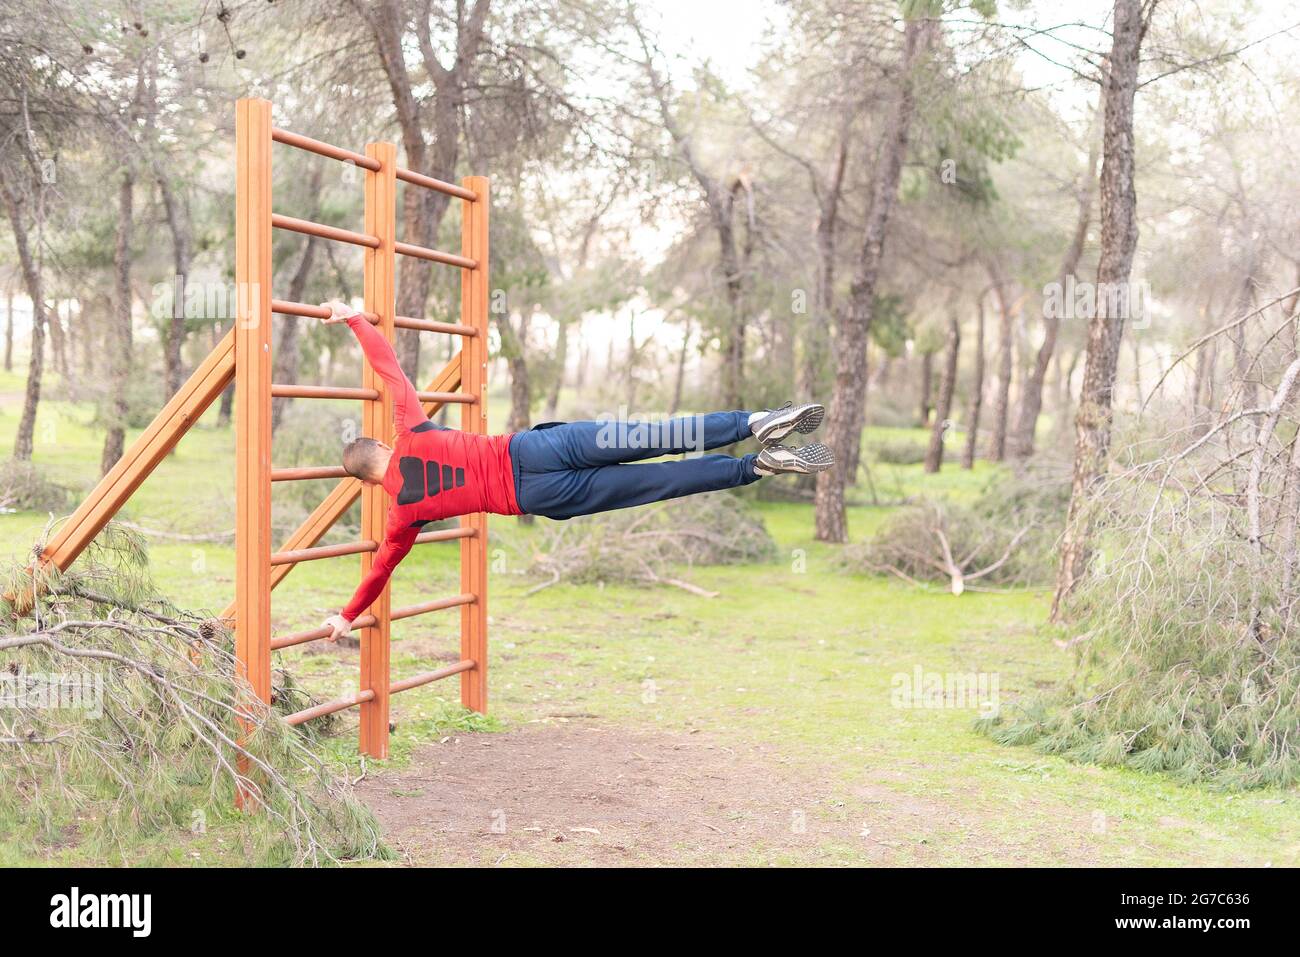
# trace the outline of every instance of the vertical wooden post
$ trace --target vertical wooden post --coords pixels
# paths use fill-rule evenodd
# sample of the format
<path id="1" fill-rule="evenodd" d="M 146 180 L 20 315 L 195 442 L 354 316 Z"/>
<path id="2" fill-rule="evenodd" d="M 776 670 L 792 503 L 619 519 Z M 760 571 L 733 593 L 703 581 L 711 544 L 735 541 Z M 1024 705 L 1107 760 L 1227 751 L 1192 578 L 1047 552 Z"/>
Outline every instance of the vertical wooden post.
<path id="1" fill-rule="evenodd" d="M 365 204 L 365 232 L 379 238 L 381 245 L 364 253 L 364 308 L 380 316 L 377 328 L 390 342 L 394 334 L 395 294 L 396 146 L 390 143 L 370 143 L 365 155 L 380 162 L 380 170 L 366 173 Z M 363 754 L 382 759 L 389 756 L 390 613 L 391 607 L 390 586 L 386 586 L 369 608 L 376 624 L 361 631 L 360 690 L 374 690 L 374 698 L 361 704 L 359 748 Z M 380 400 L 363 403 L 363 435 L 390 444 L 394 441 L 392 395 L 372 367 L 365 363 L 362 386 L 380 391 Z M 362 539 L 383 542 L 386 526 L 387 504 L 383 488 L 367 486 L 362 491 Z M 361 553 L 361 572 L 363 577 L 371 570 L 375 553 Z"/>
<path id="2" fill-rule="evenodd" d="M 270 341 L 271 311 L 272 228 L 271 103 L 262 99 L 240 99 L 236 111 L 237 190 L 236 195 L 236 313 L 234 339 L 235 365 L 236 572 L 235 591 L 236 613 L 235 648 L 238 668 L 262 702 L 271 701 L 270 623 L 271 556 L 270 469 L 272 355 Z"/>
<path id="3" fill-rule="evenodd" d="M 461 353 L 462 392 L 478 397 L 477 405 L 462 404 L 462 431 L 482 434 L 487 432 L 487 387 L 486 383 L 489 295 L 489 245 L 488 236 L 489 182 L 486 177 L 466 177 L 461 184 L 478 195 L 475 201 L 462 200 L 462 255 L 474 259 L 478 266 L 472 270 L 462 270 L 462 323 L 476 327 L 479 335 L 465 338 Z M 476 529 L 477 536 L 461 540 L 461 592 L 474 594 L 477 599 L 473 604 L 461 606 L 461 658 L 476 661 L 476 668 L 461 673 L 461 694 L 463 707 L 482 713 L 487 713 L 487 513 L 477 513 L 462 517 L 462 526 Z"/>

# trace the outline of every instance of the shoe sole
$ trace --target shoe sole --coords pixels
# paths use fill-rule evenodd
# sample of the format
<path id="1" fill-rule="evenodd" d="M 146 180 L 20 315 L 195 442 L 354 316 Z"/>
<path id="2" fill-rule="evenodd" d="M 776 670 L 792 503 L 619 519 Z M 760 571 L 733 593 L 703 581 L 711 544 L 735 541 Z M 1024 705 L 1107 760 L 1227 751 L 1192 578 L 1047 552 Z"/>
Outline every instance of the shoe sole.
<path id="1" fill-rule="evenodd" d="M 824 420 L 825 410 L 823 406 L 814 405 L 807 408 L 788 423 L 776 425 L 767 435 L 759 440 L 762 444 L 767 445 L 778 443 L 792 433 L 808 434 L 816 430 Z"/>
<path id="2" fill-rule="evenodd" d="M 827 447 L 821 444 L 814 444 L 790 450 L 797 456 L 793 467 L 783 467 L 777 464 L 771 464 L 763 463 L 760 456 L 759 464 L 764 468 L 776 474 L 812 474 L 828 470 L 835 465 L 833 452 Z"/>

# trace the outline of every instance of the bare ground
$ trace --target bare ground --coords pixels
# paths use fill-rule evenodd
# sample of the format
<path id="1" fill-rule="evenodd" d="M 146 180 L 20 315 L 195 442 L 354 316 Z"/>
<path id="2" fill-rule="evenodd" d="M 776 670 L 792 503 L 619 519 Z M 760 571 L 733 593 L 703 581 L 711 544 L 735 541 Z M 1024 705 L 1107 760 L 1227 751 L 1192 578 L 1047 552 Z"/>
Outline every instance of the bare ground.
<path id="1" fill-rule="evenodd" d="M 494 734 L 462 734 L 420 749 L 406 768 L 376 772 L 358 784 L 358 793 L 377 815 L 390 842 L 414 865 L 589 865 L 936 864 L 992 862 L 1013 863 L 1042 858 L 1042 841 L 1025 833 L 1013 843 L 986 835 L 987 813 L 963 799 L 949 803 L 905 795 L 876 781 L 836 782 L 789 761 L 768 747 L 725 745 L 702 734 L 642 732 L 572 722 Z M 1087 832 L 1085 821 L 1063 826 L 1055 852 L 1061 864 L 1093 863 L 1087 844 L 1072 836 Z"/>

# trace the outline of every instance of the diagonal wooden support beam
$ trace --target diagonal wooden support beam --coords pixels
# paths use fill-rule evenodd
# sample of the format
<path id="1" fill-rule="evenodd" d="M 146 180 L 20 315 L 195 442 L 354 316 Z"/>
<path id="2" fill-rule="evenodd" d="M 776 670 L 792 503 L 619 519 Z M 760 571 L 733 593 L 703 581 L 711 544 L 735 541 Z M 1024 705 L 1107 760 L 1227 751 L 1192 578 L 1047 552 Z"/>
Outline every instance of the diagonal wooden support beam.
<path id="1" fill-rule="evenodd" d="M 39 567 L 66 570 L 104 527 L 234 378 L 234 333 L 231 329 L 134 442 L 45 546 L 38 560 Z M 25 594 L 4 597 L 13 602 L 15 613 L 24 614 L 31 608 L 34 595 L 29 588 Z"/>
<path id="2" fill-rule="evenodd" d="M 42 563 L 66 570 L 231 381 L 234 373 L 234 334 L 232 329 L 219 343 L 94 489 L 46 546 L 41 555 Z"/>
<path id="3" fill-rule="evenodd" d="M 358 498 L 363 486 L 355 478 L 347 478 L 340 481 L 304 522 L 281 545 L 276 551 L 289 551 L 314 546 Z M 425 391 L 456 391 L 461 383 L 461 355 L 459 351 L 434 378 Z M 273 590 L 293 569 L 295 564 L 275 565 L 271 571 L 270 585 Z M 426 414 L 432 416 L 442 407 L 443 402 L 426 402 L 421 404 Z M 235 615 L 235 606 L 233 602 L 224 611 L 221 617 L 233 626 Z"/>

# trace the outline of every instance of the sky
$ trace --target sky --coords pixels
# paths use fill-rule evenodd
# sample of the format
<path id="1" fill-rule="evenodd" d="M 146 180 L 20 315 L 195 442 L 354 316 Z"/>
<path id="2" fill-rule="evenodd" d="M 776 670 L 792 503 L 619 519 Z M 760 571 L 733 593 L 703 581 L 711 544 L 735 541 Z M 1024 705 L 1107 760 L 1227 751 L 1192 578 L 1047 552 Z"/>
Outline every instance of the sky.
<path id="1" fill-rule="evenodd" d="M 772 0 L 644 0 L 644 8 L 658 15 L 657 27 L 665 49 L 685 56 L 688 61 L 710 60 L 716 70 L 732 85 L 743 85 L 746 72 L 755 59 L 755 52 L 770 19 L 779 15 L 778 5 Z"/>

